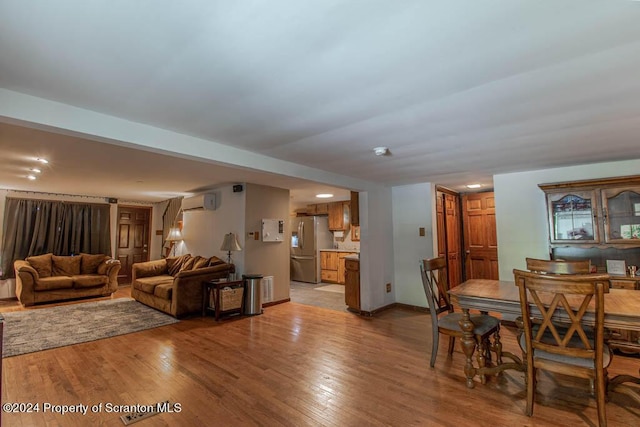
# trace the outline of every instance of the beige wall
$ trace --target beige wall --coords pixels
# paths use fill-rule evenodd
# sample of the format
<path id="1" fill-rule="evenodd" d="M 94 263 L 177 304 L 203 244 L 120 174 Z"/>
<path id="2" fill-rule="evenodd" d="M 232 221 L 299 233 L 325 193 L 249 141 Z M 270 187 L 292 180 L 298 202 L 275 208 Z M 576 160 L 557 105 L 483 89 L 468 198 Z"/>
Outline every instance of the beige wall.
<path id="1" fill-rule="evenodd" d="M 215 195 L 216 199 L 216 209 L 211 211 L 203 210 L 183 212 L 183 241 L 177 248 L 177 254 L 188 253 L 207 257 L 216 256 L 226 261 L 228 254 L 220 249 L 225 234 L 232 232 L 236 234 L 240 244 L 244 249 L 244 230 L 245 192 L 234 193 L 230 185 L 212 190 L 206 191 Z M 232 262 L 236 267 L 236 271 L 240 276 L 244 271 L 244 260 L 245 254 L 244 250 L 232 253 Z"/>
<path id="2" fill-rule="evenodd" d="M 289 298 L 290 280 L 290 250 L 287 238 L 290 234 L 289 225 L 289 190 L 252 184 L 246 184 L 245 189 L 246 194 L 245 217 L 245 234 L 243 251 L 244 255 L 245 269 L 244 274 L 260 274 L 274 277 L 273 292 L 273 301 L 281 301 Z M 247 237 L 247 233 L 261 231 L 262 218 L 267 219 L 283 219 L 285 224 L 284 233 L 285 239 L 281 242 L 262 242 L 260 233 L 260 241 Z"/>
<path id="3" fill-rule="evenodd" d="M 434 247 L 437 243 L 433 237 L 436 227 L 432 225 L 435 221 L 434 186 L 429 183 L 407 185 L 392 187 L 393 223 L 394 273 L 394 280 L 392 287 L 396 302 L 423 307 L 428 306 L 420 275 L 419 260 L 433 257 Z M 422 226 L 426 231 L 425 236 L 420 236 L 419 230 Z"/>

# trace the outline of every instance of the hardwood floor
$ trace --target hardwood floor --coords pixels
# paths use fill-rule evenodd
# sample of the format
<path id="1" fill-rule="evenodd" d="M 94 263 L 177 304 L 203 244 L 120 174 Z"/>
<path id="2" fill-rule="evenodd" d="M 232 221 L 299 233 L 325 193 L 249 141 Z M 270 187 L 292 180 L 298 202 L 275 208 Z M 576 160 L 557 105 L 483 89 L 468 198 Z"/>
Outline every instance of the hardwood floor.
<path id="1" fill-rule="evenodd" d="M 119 412 L 106 412 L 106 405 L 148 405 L 167 400 L 181 404 L 181 412 L 160 414 L 134 424 L 138 426 L 250 425 L 277 426 L 559 426 L 594 426 L 597 421 L 595 400 L 590 396 L 588 382 L 560 376 L 540 375 L 533 418 L 524 415 L 525 401 L 524 374 L 511 371 L 471 390 L 466 388 L 463 370 L 463 355 L 457 347 L 452 359 L 447 358 L 446 345 L 441 345 L 435 369 L 429 368 L 430 344 L 430 320 L 427 314 L 399 308 L 385 311 L 371 318 L 294 303 L 286 303 L 266 308 L 263 315 L 216 322 L 212 317 L 194 317 L 173 325 L 103 340 L 3 359 L 2 402 L 40 403 L 39 413 L 2 413 L 4 426 L 85 426 L 89 425 L 122 426 Z M 640 424 L 640 406 L 629 398 L 612 394 L 607 405 L 609 426 L 634 426 Z M 104 405 L 98 413 L 62 415 L 41 410 L 44 402 L 63 405 Z M 610 370 L 611 376 L 623 372 L 638 373 L 640 359 L 616 356 Z M 506 350 L 516 351 L 513 332 L 503 327 L 503 341 Z M 120 289 L 117 296 L 128 296 L 127 289 Z"/>

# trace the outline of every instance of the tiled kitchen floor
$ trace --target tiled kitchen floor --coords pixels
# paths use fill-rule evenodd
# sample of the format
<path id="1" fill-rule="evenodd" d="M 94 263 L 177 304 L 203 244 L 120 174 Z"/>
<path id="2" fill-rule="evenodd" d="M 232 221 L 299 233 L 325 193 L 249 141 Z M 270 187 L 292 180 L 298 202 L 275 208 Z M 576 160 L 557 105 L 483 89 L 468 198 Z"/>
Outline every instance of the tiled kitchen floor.
<path id="1" fill-rule="evenodd" d="M 316 290 L 316 288 L 328 285 L 328 283 L 320 283 L 316 284 L 292 281 L 290 291 L 290 297 L 292 302 L 326 308 L 333 310 L 347 312 L 347 307 L 344 300 L 344 293 L 331 292 Z"/>

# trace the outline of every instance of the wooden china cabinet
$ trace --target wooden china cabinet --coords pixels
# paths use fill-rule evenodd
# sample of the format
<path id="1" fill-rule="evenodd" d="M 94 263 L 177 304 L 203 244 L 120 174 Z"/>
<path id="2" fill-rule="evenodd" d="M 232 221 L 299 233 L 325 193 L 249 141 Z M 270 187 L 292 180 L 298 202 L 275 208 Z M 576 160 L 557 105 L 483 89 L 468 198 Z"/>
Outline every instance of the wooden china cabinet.
<path id="1" fill-rule="evenodd" d="M 538 185 L 546 195 L 548 217 L 550 252 L 553 259 L 560 258 L 570 260 L 589 259 L 599 272 L 606 272 L 606 260 L 622 260 L 627 265 L 640 265 L 640 176 L 620 177 L 554 183 Z M 640 353 L 640 333 L 631 331 L 619 330 L 613 332 L 614 336 L 611 345 L 627 352 Z M 624 275 L 611 275 L 611 288 L 631 289 L 640 291 L 640 276 L 631 277 L 628 273 Z"/>
<path id="2" fill-rule="evenodd" d="M 546 193 L 549 222 L 550 242 L 552 246 L 563 245 L 608 245 L 605 247 L 634 248 L 640 247 L 640 176 L 578 181 L 538 185 Z"/>

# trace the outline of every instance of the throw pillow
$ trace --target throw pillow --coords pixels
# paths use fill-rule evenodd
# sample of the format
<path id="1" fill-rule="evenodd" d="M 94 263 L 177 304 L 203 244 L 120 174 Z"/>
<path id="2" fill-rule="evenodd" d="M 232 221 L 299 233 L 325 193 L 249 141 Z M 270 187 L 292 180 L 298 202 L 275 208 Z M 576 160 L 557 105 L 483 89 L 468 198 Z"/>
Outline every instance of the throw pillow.
<path id="1" fill-rule="evenodd" d="M 212 256 L 209 260 L 209 265 L 207 266 L 211 267 L 222 264 L 226 264 L 226 262 L 215 256 Z"/>
<path id="2" fill-rule="evenodd" d="M 180 271 L 187 271 L 192 270 L 194 262 L 195 262 L 196 258 L 197 257 L 190 257 L 189 259 L 184 262 L 183 263 L 181 268 Z"/>
<path id="3" fill-rule="evenodd" d="M 197 269 L 207 267 L 209 263 L 209 259 L 201 256 L 196 256 L 194 262 L 192 269 L 194 270 Z"/>
<path id="4" fill-rule="evenodd" d="M 81 256 L 60 256 L 52 255 L 52 276 L 66 276 L 79 275 L 80 273 Z"/>
<path id="5" fill-rule="evenodd" d="M 176 257 L 167 258 L 167 269 L 169 275 L 174 276 L 179 272 L 182 267 L 183 263 L 188 260 L 191 256 L 190 254 L 187 254 Z"/>
<path id="6" fill-rule="evenodd" d="M 52 271 L 52 254 L 43 254 L 45 255 L 34 256 L 26 258 L 26 260 L 38 273 L 41 278 L 51 277 Z"/>
<path id="7" fill-rule="evenodd" d="M 96 274 L 99 266 L 104 260 L 110 258 L 106 255 L 102 254 L 89 254 L 81 253 L 81 258 L 80 273 L 84 275 L 87 274 Z"/>

